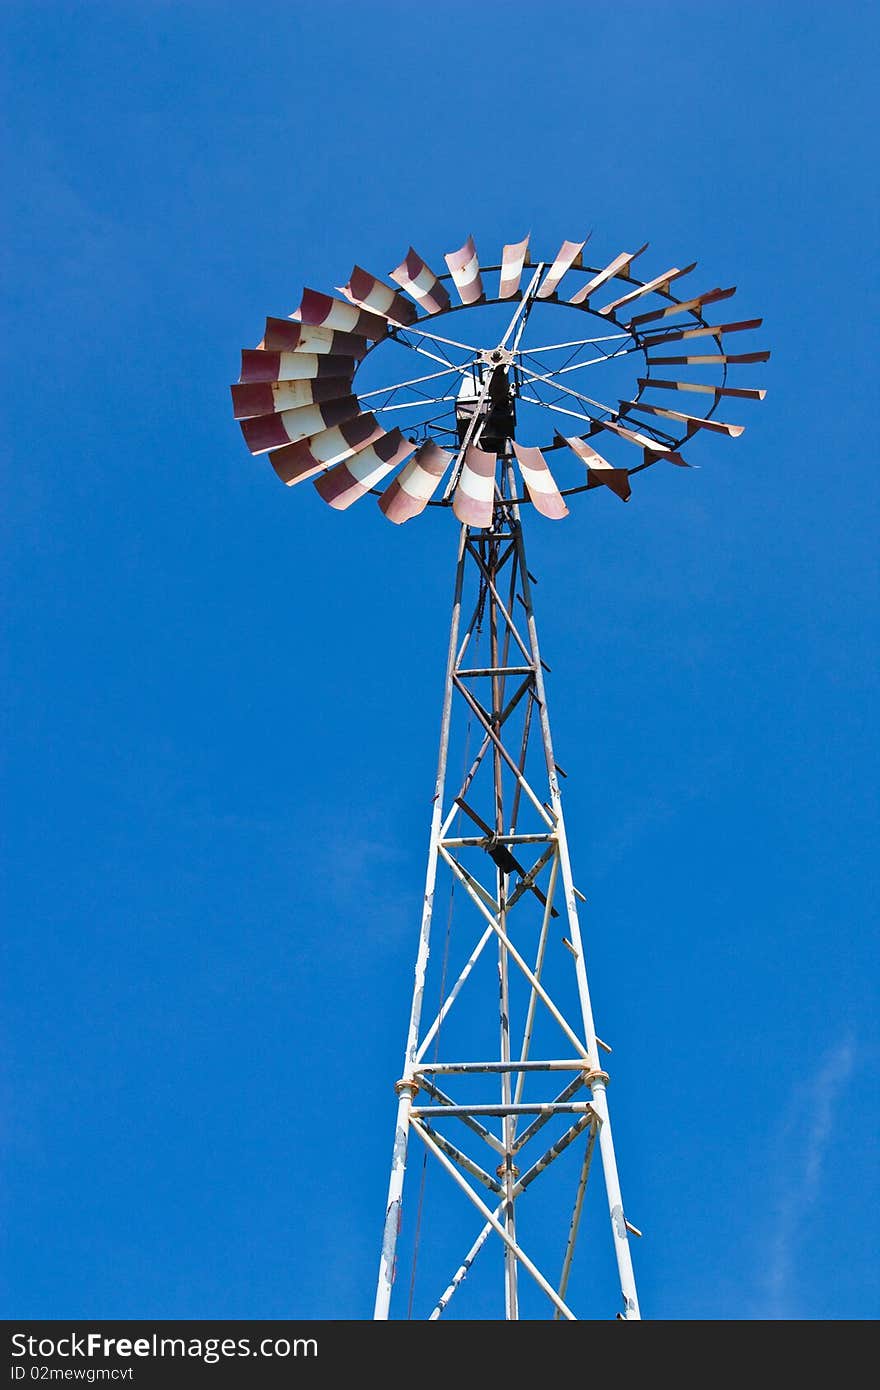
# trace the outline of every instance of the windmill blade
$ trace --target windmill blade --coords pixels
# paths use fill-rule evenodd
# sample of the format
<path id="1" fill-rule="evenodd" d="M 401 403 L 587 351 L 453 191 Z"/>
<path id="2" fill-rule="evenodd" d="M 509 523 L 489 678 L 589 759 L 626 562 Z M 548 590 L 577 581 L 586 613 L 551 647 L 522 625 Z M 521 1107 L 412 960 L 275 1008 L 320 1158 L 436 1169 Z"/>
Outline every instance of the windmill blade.
<path id="1" fill-rule="evenodd" d="M 655 291 L 664 293 L 668 293 L 669 285 L 678 279 L 690 273 L 698 263 L 694 262 L 682 269 L 674 268 L 648 282 L 600 308 L 595 312 L 606 316 L 611 314 L 624 305 L 630 303 L 647 294 Z"/>
<path id="2" fill-rule="evenodd" d="M 383 435 L 384 431 L 372 413 L 364 413 L 352 420 L 324 430 L 309 438 L 274 450 L 269 453 L 269 460 L 279 477 L 288 485 L 299 483 L 355 454 Z"/>
<path id="3" fill-rule="evenodd" d="M 313 353 L 277 352 L 260 349 L 243 349 L 240 383 L 304 380 L 320 377 L 338 377 L 351 381 L 356 364 L 354 357 L 319 356 Z"/>
<path id="4" fill-rule="evenodd" d="M 469 236 L 467 240 L 459 250 L 445 255 L 445 260 L 462 303 L 468 305 L 474 304 L 485 298 L 478 257 L 473 237 Z"/>
<path id="5" fill-rule="evenodd" d="M 453 511 L 458 520 L 472 528 L 483 528 L 491 526 L 494 506 L 496 455 L 482 450 L 470 444 L 466 450 L 460 475 L 453 499 Z"/>
<path id="6" fill-rule="evenodd" d="M 506 299 L 513 297 L 519 290 L 522 273 L 525 266 L 531 264 L 529 253 L 529 237 L 527 236 L 522 242 L 511 244 L 507 244 L 503 247 L 499 289 L 499 298 Z"/>
<path id="7" fill-rule="evenodd" d="M 686 301 L 681 301 L 662 309 L 649 312 L 633 318 L 627 327 L 631 327 L 644 323 L 654 321 L 688 311 L 701 310 L 704 305 L 732 297 L 736 290 L 736 286 L 723 289 L 716 288 Z"/>
<path id="8" fill-rule="evenodd" d="M 734 355 L 729 354 L 646 357 L 648 365 L 705 365 L 728 364 L 750 364 L 768 361 L 771 355 L 769 351 Z"/>
<path id="9" fill-rule="evenodd" d="M 679 466 L 686 467 L 690 466 L 679 454 L 671 448 L 633 429 L 625 427 L 614 421 L 595 421 L 596 427 L 614 433 L 629 442 L 641 448 L 648 455 L 655 457 L 660 457 Z"/>
<path id="10" fill-rule="evenodd" d="M 733 438 L 740 437 L 746 426 L 722 422 L 711 418 L 700 417 L 639 401 L 640 402 L 621 402 L 621 411 L 625 413 L 635 410 L 643 411 L 661 417 L 684 422 L 688 427 L 688 432 L 692 433 L 701 428 L 720 433 L 724 433 Z"/>
<path id="11" fill-rule="evenodd" d="M 401 524 L 421 513 L 426 507 L 453 457 L 451 452 L 440 447 L 431 441 L 426 441 L 378 499 L 378 505 L 387 519 L 395 524 Z"/>
<path id="12" fill-rule="evenodd" d="M 347 285 L 336 288 L 354 304 L 372 311 L 400 326 L 408 326 L 417 320 L 418 313 L 414 305 L 391 287 L 359 266 L 354 265 Z"/>
<path id="13" fill-rule="evenodd" d="M 266 321 L 266 329 L 259 348 L 274 351 L 311 353 L 321 355 L 338 355 L 361 359 L 367 351 L 367 343 L 364 335 L 354 332 L 338 330 L 330 326 L 321 326 L 301 323 L 288 318 L 269 317 Z"/>
<path id="14" fill-rule="evenodd" d="M 411 246 L 404 261 L 389 274 L 428 316 L 450 308 L 450 299 L 447 291 L 438 278 Z"/>
<path id="15" fill-rule="evenodd" d="M 300 305 L 290 318 L 307 325 L 314 325 L 358 334 L 362 337 L 378 340 L 386 335 L 388 328 L 387 321 L 378 315 L 323 293 L 306 288 L 303 293 Z"/>
<path id="16" fill-rule="evenodd" d="M 367 446 L 349 459 L 339 463 L 313 483 L 322 499 L 337 510 L 344 510 L 369 492 L 395 467 L 411 454 L 416 446 L 414 442 L 404 437 L 399 429 L 394 429 Z"/>
<path id="17" fill-rule="evenodd" d="M 581 437 L 563 437 L 567 445 L 588 467 L 588 488 L 605 485 L 623 501 L 627 502 L 632 494 L 627 470 L 615 467 L 599 454 Z"/>
<path id="18" fill-rule="evenodd" d="M 668 342 L 677 341 L 706 336 L 719 337 L 724 334 L 753 329 L 759 327 L 763 321 L 762 317 L 757 319 L 717 325 L 704 325 L 696 327 L 675 329 L 646 336 L 641 339 L 642 346 L 647 349 Z"/>
<path id="19" fill-rule="evenodd" d="M 294 443 L 321 432 L 325 429 L 352 419 L 361 413 L 361 408 L 356 396 L 349 395 L 319 404 L 308 405 L 274 414 L 268 414 L 240 420 L 239 424 L 247 446 L 252 454 L 259 454 L 289 443 Z"/>
<path id="20" fill-rule="evenodd" d="M 522 446 L 513 440 L 513 448 L 528 495 L 536 510 L 550 519 L 561 519 L 570 513 L 553 477 L 547 462 L 539 448 Z"/>
<path id="21" fill-rule="evenodd" d="M 555 259 L 543 280 L 536 293 L 536 297 L 542 299 L 548 298 L 555 293 L 566 272 L 573 266 L 578 267 L 582 266 L 582 252 L 588 238 L 579 243 L 564 241 Z"/>
<path id="22" fill-rule="evenodd" d="M 344 397 L 351 394 L 351 383 L 346 377 L 324 377 L 304 380 L 280 380 L 231 385 L 234 418 L 240 419 L 280 412 Z"/>
<path id="23" fill-rule="evenodd" d="M 569 303 L 573 305 L 584 305 L 595 290 L 612 278 L 626 276 L 632 262 L 646 250 L 650 243 L 646 243 L 634 253 L 621 253 L 570 298 Z"/>
<path id="24" fill-rule="evenodd" d="M 663 380 L 650 377 L 638 379 L 638 384 L 643 390 L 649 386 L 658 388 L 689 392 L 711 394 L 717 399 L 724 396 L 763 400 L 766 395 L 766 389 L 723 387 L 709 384 Z"/>

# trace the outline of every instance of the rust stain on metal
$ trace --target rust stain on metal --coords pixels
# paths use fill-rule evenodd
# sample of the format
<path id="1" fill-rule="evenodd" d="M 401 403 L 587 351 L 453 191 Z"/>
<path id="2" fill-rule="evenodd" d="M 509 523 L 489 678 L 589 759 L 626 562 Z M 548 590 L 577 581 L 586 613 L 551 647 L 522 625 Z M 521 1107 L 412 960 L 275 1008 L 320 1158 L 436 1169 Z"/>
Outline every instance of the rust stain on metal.
<path id="1" fill-rule="evenodd" d="M 471 235 L 459 250 L 445 255 L 445 259 L 460 299 L 463 304 L 470 305 L 480 302 L 484 297 L 483 283 L 480 272 L 479 260 L 473 238 Z"/>

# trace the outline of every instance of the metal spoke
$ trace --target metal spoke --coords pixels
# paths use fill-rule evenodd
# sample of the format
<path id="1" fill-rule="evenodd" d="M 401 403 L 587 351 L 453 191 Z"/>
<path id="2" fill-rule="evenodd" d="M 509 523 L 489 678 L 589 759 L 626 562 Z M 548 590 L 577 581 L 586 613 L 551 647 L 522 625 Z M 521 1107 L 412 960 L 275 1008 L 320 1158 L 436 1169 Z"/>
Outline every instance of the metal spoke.
<path id="1" fill-rule="evenodd" d="M 372 413 L 378 413 L 383 411 L 402 410 L 406 409 L 413 410 L 426 406 L 449 402 L 457 401 L 457 396 L 446 396 L 432 398 L 426 397 L 420 400 L 401 403 L 372 406 Z"/>
<path id="2" fill-rule="evenodd" d="M 598 337 L 547 345 L 538 347 L 531 347 L 523 350 L 524 354 L 534 354 L 591 345 L 606 341 L 618 340 L 633 337 L 629 332 L 604 335 Z"/>
<path id="3" fill-rule="evenodd" d="M 523 402 L 541 406 L 547 409 L 557 411 L 573 417 L 581 421 L 587 420 L 593 423 L 596 423 L 593 417 L 589 415 L 586 411 L 576 412 L 557 405 L 553 405 L 538 399 L 525 396 L 519 396 Z"/>
<path id="4" fill-rule="evenodd" d="M 600 410 L 606 411 L 614 417 L 618 414 L 617 410 L 600 401 L 594 399 L 572 388 L 560 385 L 555 382 L 553 373 L 541 375 L 522 365 L 521 370 L 530 380 L 530 384 L 536 381 L 550 384 L 553 388 L 565 394 L 576 398 Z"/>
<path id="5" fill-rule="evenodd" d="M 523 321 L 519 328 L 514 348 L 518 345 L 520 339 L 543 271 L 545 263 L 541 262 L 537 267 L 524 295 L 517 307 L 499 346 L 503 349 L 519 318 L 524 315 Z"/>
<path id="6" fill-rule="evenodd" d="M 421 326 L 421 322 L 410 326 L 407 330 L 411 333 L 417 333 L 421 336 L 438 343 L 458 348 L 478 356 L 481 349 L 440 335 L 429 331 Z"/>
<path id="7" fill-rule="evenodd" d="M 408 349 L 424 356 L 446 367 L 450 367 L 454 370 L 462 370 L 461 366 L 451 362 L 448 356 L 440 356 L 417 344 L 409 341 L 400 336 L 395 335 L 393 340 Z"/>
<path id="8" fill-rule="evenodd" d="M 368 391 L 359 393 L 359 399 L 364 400 L 372 396 L 394 393 L 405 388 L 410 387 L 464 370 L 464 369 L 452 366 L 439 371 L 384 387 L 372 389 Z"/>

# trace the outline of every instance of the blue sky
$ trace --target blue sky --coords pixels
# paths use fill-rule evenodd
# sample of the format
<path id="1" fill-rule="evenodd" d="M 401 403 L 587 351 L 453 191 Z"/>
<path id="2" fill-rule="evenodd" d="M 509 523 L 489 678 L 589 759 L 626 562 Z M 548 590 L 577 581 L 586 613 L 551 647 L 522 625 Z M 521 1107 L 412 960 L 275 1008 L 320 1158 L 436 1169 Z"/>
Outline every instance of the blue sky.
<path id="1" fill-rule="evenodd" d="M 13 3 L 4 4 L 4 385 L 4 1176 L 6 1317 L 369 1318 L 372 1304 L 424 872 L 456 534 L 447 512 L 392 529 L 372 505 L 336 515 L 309 488 L 288 490 L 245 449 L 227 401 L 241 346 L 257 342 L 265 314 L 290 314 L 304 285 L 339 285 L 355 260 L 385 274 L 413 243 L 436 263 L 472 231 L 486 259 L 530 230 L 541 249 L 587 235 L 606 258 L 650 239 L 644 274 L 697 258 L 702 285 L 735 283 L 741 316 L 764 316 L 766 402 L 744 407 L 741 440 L 704 435 L 688 451 L 700 471 L 649 469 L 625 509 L 603 489 L 578 499 L 565 525 L 530 524 L 529 543 L 576 876 L 590 898 L 584 921 L 598 1031 L 614 1041 L 613 1119 L 628 1213 L 646 1235 L 633 1249 L 644 1316 L 662 1319 L 844 1319 L 877 1317 L 876 739 L 877 487 L 873 456 L 877 290 L 874 102 L 868 99 L 878 16 L 868 4 L 590 4 L 553 10 L 495 2 L 418 11 L 400 4 Z"/>

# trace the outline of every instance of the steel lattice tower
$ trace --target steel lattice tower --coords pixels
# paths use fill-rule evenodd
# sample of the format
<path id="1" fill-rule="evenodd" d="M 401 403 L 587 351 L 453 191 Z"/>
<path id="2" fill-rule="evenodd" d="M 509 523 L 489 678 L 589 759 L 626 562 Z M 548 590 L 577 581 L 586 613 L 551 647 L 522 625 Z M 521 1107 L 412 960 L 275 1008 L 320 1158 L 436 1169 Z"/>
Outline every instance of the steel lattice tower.
<path id="1" fill-rule="evenodd" d="M 482 269 L 471 237 L 437 276 L 412 247 L 390 276 L 397 289 L 356 265 L 338 298 L 308 289 L 290 318 L 269 318 L 259 346 L 243 351 L 240 381 L 232 387 L 234 410 L 251 453 L 265 454 L 288 487 L 311 479 L 320 497 L 339 512 L 372 493 L 386 519 L 399 525 L 436 506 L 452 509 L 460 528 L 424 899 L 387 1204 L 374 1317 L 390 1317 L 399 1255 L 404 1182 L 414 1136 L 423 1155 L 422 1186 L 415 1212 L 419 1234 L 427 1170 L 443 1172 L 460 1205 L 456 1218 L 443 1207 L 439 1245 L 455 1248 L 464 1209 L 475 1228 L 426 1313 L 440 1318 L 491 1241 L 501 1253 L 503 1296 L 486 1316 L 602 1317 L 593 1287 L 577 1287 L 574 1258 L 597 1147 L 621 1298 L 617 1318 L 640 1318 L 628 1235 L 640 1233 L 624 1213 L 607 1100 L 606 1043 L 596 1036 L 578 904 L 586 901 L 573 879 L 539 643 L 521 519 L 527 505 L 553 522 L 568 516 L 567 498 L 596 489 L 628 502 L 632 475 L 661 462 L 687 467 L 680 449 L 701 430 L 737 438 L 744 429 L 714 417 L 725 397 L 762 399 L 763 389 L 727 385 L 730 365 L 767 361 L 769 352 L 728 353 L 724 336 L 759 327 L 761 319 L 712 324 L 705 307 L 732 297 L 734 288 L 715 288 L 682 300 L 671 289 L 694 265 L 640 280 L 632 269 L 646 245 L 597 267 L 584 263 L 584 242 L 564 242 L 552 261 L 531 260 L 528 239 L 504 246 L 500 264 Z M 607 404 L 584 390 L 598 370 L 619 403 Z M 707 408 L 702 416 L 668 406 L 682 393 L 696 394 Z M 438 933 L 438 894 L 449 884 L 447 931 Z M 436 320 L 460 312 L 467 327 L 437 332 Z M 562 1207 L 557 1176 L 566 1164 L 574 1176 Z M 561 287 L 569 273 L 584 276 L 567 299 Z M 572 334 L 547 323 L 561 307 Z M 488 293 L 482 276 L 498 271 L 497 294 Z M 654 369 L 688 366 L 687 381 Z M 528 1302 L 537 1286 L 541 1312 Z"/>
<path id="2" fill-rule="evenodd" d="M 413 1132 L 469 1198 L 485 1224 L 433 1311 L 437 1317 L 467 1273 L 484 1241 L 495 1233 L 505 1244 L 505 1317 L 518 1318 L 520 1265 L 536 1281 L 561 1316 L 574 1317 L 565 1300 L 587 1179 L 597 1138 L 609 1208 L 625 1318 L 639 1318 L 639 1308 L 617 1169 L 606 1094 L 608 1076 L 601 1063 L 590 999 L 576 890 L 573 880 L 522 529 L 510 468 L 489 530 L 461 527 L 424 900 L 404 1073 L 397 1085 L 399 1104 L 375 1316 L 388 1317 L 409 1138 Z M 585 1146 L 561 1273 L 556 1283 L 536 1266 L 517 1237 L 517 1199 L 578 1138 Z M 438 868 L 451 872 L 471 907 L 473 945 L 437 1014 L 424 1011 Z M 492 1059 L 429 1056 L 442 1024 L 445 1033 L 478 958 L 495 947 L 497 952 L 498 999 L 481 999 L 480 1005 L 497 1016 L 498 1048 Z M 462 714 L 473 717 L 480 743 L 461 785 L 446 796 L 450 726 Z M 574 1011 L 561 1009 L 542 982 L 554 951 L 561 952 L 576 985 Z M 536 1055 L 531 1042 L 539 1009 L 555 1023 L 560 1047 Z M 497 1174 L 478 1164 L 450 1135 L 450 1121 L 478 1137 L 483 1163 L 495 1161 Z M 489 628 L 489 664 L 474 668 L 467 659 L 479 619 Z M 462 1076 L 485 1082 L 479 1101 L 462 1102 L 450 1092 Z M 513 1033 L 513 976 L 527 987 L 522 1028 Z M 549 1145 L 541 1142 L 555 1118 L 563 1117 L 564 1128 Z M 541 780 L 527 773 L 535 743 L 539 746 Z M 568 936 L 550 930 L 557 915 L 564 921 Z M 451 833 L 461 815 L 468 822 L 466 834 Z M 500 1119 L 500 1138 L 486 1126 Z M 467 852 L 477 862 L 470 870 L 464 862 Z"/>

